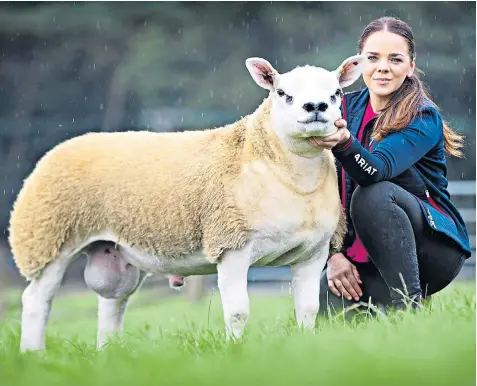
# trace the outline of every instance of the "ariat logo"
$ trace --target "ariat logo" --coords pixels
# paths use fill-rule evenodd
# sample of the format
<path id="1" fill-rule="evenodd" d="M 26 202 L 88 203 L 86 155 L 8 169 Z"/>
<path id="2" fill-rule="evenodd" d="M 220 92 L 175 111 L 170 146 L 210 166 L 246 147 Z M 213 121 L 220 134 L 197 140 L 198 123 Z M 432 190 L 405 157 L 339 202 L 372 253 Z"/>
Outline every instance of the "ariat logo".
<path id="1" fill-rule="evenodd" d="M 359 154 L 356 154 L 354 157 L 358 165 L 366 172 L 370 175 L 373 175 L 377 170 L 369 165 Z"/>

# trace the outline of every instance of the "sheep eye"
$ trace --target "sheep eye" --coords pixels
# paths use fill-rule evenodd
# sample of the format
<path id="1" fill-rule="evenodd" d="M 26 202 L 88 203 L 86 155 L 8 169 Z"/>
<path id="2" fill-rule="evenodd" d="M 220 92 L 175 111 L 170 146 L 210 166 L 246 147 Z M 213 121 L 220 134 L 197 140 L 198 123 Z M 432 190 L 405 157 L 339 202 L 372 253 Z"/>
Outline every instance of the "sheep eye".
<path id="1" fill-rule="evenodd" d="M 293 97 L 288 95 L 286 97 L 286 103 L 291 104 L 293 101 Z"/>
<path id="2" fill-rule="evenodd" d="M 277 90 L 277 94 L 281 97 L 285 95 L 285 92 L 283 90 L 279 89 Z"/>
<path id="3" fill-rule="evenodd" d="M 343 94 L 341 90 L 342 89 L 337 89 L 334 95 L 331 96 L 330 99 L 332 103 L 335 103 L 337 98 L 341 98 Z"/>

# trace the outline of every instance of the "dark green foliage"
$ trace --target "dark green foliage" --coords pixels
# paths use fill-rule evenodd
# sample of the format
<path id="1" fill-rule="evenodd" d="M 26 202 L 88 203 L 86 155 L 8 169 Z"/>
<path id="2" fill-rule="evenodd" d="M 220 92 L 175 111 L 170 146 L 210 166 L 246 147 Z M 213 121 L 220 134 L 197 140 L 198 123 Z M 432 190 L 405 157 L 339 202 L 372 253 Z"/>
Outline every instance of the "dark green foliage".
<path id="1" fill-rule="evenodd" d="M 306 63 L 335 69 L 345 57 L 356 53 L 357 39 L 369 20 L 385 15 L 395 15 L 411 23 L 417 40 L 417 64 L 427 74 L 423 77 L 447 121 L 469 137 L 465 161 L 452 161 L 449 176 L 453 179 L 475 179 L 475 2 L 318 2 L 304 3 L 282 2 L 132 3 L 83 2 L 49 3 L 0 3 L 0 208 L 0 238 L 6 239 L 9 210 L 24 178 L 30 173 L 38 159 L 55 144 L 88 131 L 142 129 L 166 131 L 218 126 L 250 113 L 267 94 L 252 81 L 244 64 L 246 57 L 259 56 L 268 59 L 281 73 Z"/>

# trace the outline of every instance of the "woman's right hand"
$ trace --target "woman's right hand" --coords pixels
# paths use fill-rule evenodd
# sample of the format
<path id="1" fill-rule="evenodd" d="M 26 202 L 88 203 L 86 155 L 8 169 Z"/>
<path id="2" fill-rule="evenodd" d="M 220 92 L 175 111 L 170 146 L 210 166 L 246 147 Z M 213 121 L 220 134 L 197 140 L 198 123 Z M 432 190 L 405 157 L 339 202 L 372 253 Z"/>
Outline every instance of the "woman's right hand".
<path id="1" fill-rule="evenodd" d="M 335 295 L 340 296 L 342 295 L 350 301 L 353 297 L 357 302 L 362 295 L 362 291 L 359 284 L 362 284 L 357 270 L 354 264 L 353 264 L 341 253 L 336 253 L 329 258 L 327 268 L 327 276 L 329 288 Z"/>
<path id="2" fill-rule="evenodd" d="M 347 128 L 347 123 L 344 119 L 340 119 L 334 122 L 338 130 L 332 134 L 328 135 L 324 137 L 310 137 L 309 142 L 315 147 L 330 149 L 345 142 L 349 139 L 351 134 Z"/>

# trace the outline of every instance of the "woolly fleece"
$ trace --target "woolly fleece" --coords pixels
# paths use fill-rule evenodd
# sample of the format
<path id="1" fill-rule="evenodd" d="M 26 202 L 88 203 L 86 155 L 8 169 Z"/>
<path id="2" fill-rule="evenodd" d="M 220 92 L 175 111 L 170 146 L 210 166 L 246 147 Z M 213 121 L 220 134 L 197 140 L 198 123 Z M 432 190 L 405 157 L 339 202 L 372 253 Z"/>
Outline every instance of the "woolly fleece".
<path id="1" fill-rule="evenodd" d="M 243 163 L 265 158 L 276 164 L 286 165 L 287 161 L 278 139 L 267 125 L 271 100 L 266 98 L 255 112 L 230 125 L 210 130 L 175 133 L 132 132 L 112 133 L 89 133 L 61 143 L 47 153 L 37 164 L 33 172 L 25 181 L 11 212 L 9 239 L 15 261 L 22 275 L 29 279 L 37 276 L 46 265 L 58 256 L 64 248 L 73 248 L 87 240 L 90 235 L 103 231 L 110 231 L 126 243 L 147 253 L 176 259 L 203 248 L 209 261 L 217 262 L 224 250 L 241 248 L 249 238 L 250 225 L 246 213 L 239 208 L 233 195 Z M 332 240 L 332 248 L 340 248 L 344 232 L 342 219 Z M 333 159 L 330 151 L 327 158 L 329 166 Z"/>

